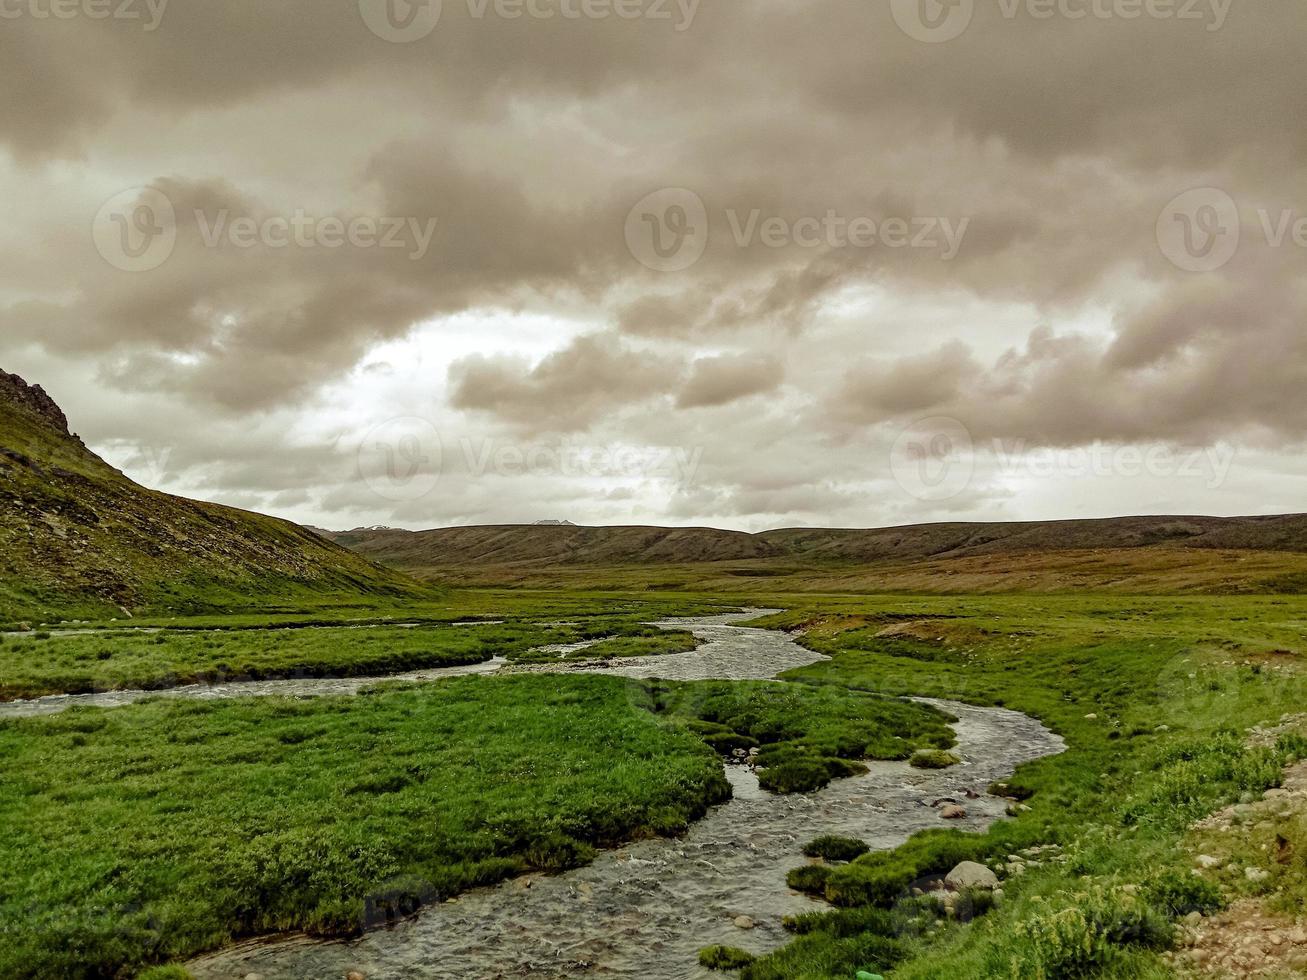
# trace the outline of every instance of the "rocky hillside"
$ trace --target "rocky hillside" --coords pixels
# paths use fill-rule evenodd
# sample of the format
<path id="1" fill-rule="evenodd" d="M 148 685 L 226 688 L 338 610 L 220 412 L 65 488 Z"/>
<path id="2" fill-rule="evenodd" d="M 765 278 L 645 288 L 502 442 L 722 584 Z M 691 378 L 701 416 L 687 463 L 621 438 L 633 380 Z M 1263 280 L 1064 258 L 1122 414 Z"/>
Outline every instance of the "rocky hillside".
<path id="1" fill-rule="evenodd" d="M 415 583 L 292 523 L 217 505 L 181 498 L 143 488 L 90 452 L 70 428 L 63 412 L 41 387 L 0 370 L 0 622 L 62 613 L 106 614 L 119 607 L 188 610 L 255 605 L 312 595 L 413 594 L 420 588 Z"/>

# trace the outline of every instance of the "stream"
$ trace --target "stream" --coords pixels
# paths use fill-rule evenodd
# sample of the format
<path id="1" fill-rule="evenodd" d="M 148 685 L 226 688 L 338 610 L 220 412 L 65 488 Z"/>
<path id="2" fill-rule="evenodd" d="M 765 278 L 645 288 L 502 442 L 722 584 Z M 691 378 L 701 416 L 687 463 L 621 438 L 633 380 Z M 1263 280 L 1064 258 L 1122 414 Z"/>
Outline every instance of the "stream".
<path id="1" fill-rule="evenodd" d="M 735 798 L 714 809 L 682 838 L 644 841 L 601 853 L 592 864 L 557 876 L 528 876 L 469 893 L 353 942 L 324 941 L 296 935 L 250 941 L 197 958 L 186 966 L 198 980 L 239 980 L 253 974 L 265 980 L 338 980 L 357 970 L 371 980 L 423 978 L 591 977 L 654 980 L 704 980 L 718 975 L 697 966 L 697 950 L 719 942 L 763 954 L 789 941 L 781 917 L 828 907 L 785 887 L 785 872 L 804 862 L 801 846 L 822 833 L 859 837 L 876 849 L 893 848 L 921 829 L 946 826 L 978 832 L 1004 815 L 1006 802 L 983 794 L 988 783 L 1008 777 L 1020 764 L 1065 750 L 1063 741 L 1030 717 L 1008 710 L 921 699 L 954 715 L 961 765 L 943 771 L 915 770 L 903 762 L 870 762 L 868 774 L 841 780 L 813 794 L 777 796 L 761 790 L 748 767 L 727 766 Z M 731 625 L 766 611 L 750 610 L 738 614 L 663 621 L 658 626 L 691 630 L 703 643 L 696 652 L 617 661 L 514 666 L 510 670 L 578 670 L 667 679 L 768 679 L 782 671 L 825 659 L 782 633 Z M 338 693 L 358 690 L 370 681 L 350 680 L 236 685 L 248 693 Z M 964 801 L 967 817 L 946 824 L 930 803 L 944 795 Z M 272 684 L 313 684 L 313 688 L 262 690 Z M 420 679 L 452 675 L 452 670 L 433 670 Z M 982 796 L 961 800 L 968 788 Z"/>

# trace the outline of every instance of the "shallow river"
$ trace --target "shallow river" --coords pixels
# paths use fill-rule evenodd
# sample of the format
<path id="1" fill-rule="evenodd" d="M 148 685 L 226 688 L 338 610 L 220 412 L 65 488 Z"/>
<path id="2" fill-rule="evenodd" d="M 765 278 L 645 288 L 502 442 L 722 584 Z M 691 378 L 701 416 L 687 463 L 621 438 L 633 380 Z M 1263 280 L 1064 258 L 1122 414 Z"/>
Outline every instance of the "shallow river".
<path id="1" fill-rule="evenodd" d="M 470 892 L 453 901 L 426 909 L 413 919 L 346 944 L 293 937 L 250 942 L 193 960 L 188 967 L 198 980 L 230 980 L 254 973 L 266 980 L 341 980 L 348 971 L 360 970 L 370 980 L 407 980 L 411 978 L 624 977 L 663 980 L 720 976 L 697 967 L 697 949 L 720 942 L 762 953 L 783 945 L 790 936 L 780 926 L 784 915 L 826 907 L 785 887 L 785 872 L 804 862 L 801 846 L 820 833 L 856 835 L 878 849 L 894 847 L 918 830 L 945 825 L 930 802 L 947 795 L 964 802 L 968 816 L 950 825 L 978 831 L 1003 815 L 1005 802 L 995 798 L 961 799 L 968 788 L 982 794 L 991 781 L 1008 777 L 1019 764 L 1064 750 L 1064 742 L 1034 720 L 1013 711 L 929 701 L 960 718 L 954 726 L 964 764 L 945 771 L 918 771 L 903 763 L 873 762 L 867 775 L 841 780 L 812 795 L 775 796 L 758 789 L 756 778 L 744 767 L 727 767 L 736 794 L 678 839 L 645 841 L 602 854 L 591 865 L 557 876 L 533 876 Z M 633 677 L 759 679 L 822 659 L 781 633 L 729 625 L 758 614 L 757 610 L 742 614 L 667 621 L 659 625 L 692 630 L 704 643 L 696 652 L 581 667 Z M 334 693 L 317 686 L 333 683 L 355 691 L 365 682 L 315 682 L 311 693 Z M 752 920 L 755 928 L 741 928 L 734 923 L 741 915 Z M 283 690 L 246 693 L 296 693 Z"/>

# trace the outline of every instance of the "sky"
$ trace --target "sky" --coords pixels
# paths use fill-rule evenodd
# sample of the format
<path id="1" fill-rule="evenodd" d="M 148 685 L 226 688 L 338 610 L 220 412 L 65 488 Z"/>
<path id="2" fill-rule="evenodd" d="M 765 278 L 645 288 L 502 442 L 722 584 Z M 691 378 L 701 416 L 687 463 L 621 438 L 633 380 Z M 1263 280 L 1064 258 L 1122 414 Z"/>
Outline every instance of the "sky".
<path id="1" fill-rule="evenodd" d="M 740 528 L 1300 511 L 1307 412 L 1307 74 L 1300 69 L 1307 4 L 1274 0 L 278 0 L 0 0 L 0 366 L 48 389 L 90 446 L 142 484 L 335 529 L 378 524 L 414 528 L 543 520 Z"/>

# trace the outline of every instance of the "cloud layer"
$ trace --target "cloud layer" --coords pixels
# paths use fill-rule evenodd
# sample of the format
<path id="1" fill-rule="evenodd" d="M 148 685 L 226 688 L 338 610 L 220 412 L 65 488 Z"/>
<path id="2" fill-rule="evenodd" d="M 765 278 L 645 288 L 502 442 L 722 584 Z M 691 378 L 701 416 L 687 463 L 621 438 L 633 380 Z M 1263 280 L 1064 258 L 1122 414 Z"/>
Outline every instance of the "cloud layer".
<path id="1" fill-rule="evenodd" d="M 0 165 L 12 217 L 0 231 L 0 365 L 47 384 L 88 439 L 144 481 L 325 524 L 394 522 L 414 525 L 550 518 L 760 525 L 1082 515 L 1166 509 L 1231 513 L 1284 509 L 1307 416 L 1306 158 L 1302 4 L 1204 0 L 1196 4 L 964 2 L 941 42 L 911 2 L 532 3 L 444 0 L 437 23 L 401 24 L 433 9 L 376 3 L 133 3 L 118 17 L 41 17 L 42 4 L 17 4 L 0 31 Z M 1012 455 L 1105 445 L 1240 451 L 1218 486 L 1168 473 L 1033 473 Z M 901 472 L 906 452 L 948 454 L 938 436 L 961 432 L 969 479 L 951 496 L 925 491 Z M 390 486 L 404 449 L 440 479 Z M 903 441 L 924 418 L 940 432 Z"/>

